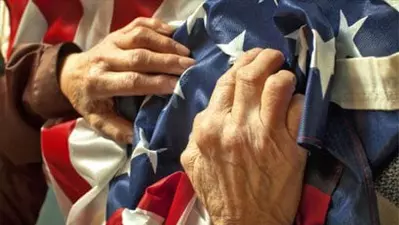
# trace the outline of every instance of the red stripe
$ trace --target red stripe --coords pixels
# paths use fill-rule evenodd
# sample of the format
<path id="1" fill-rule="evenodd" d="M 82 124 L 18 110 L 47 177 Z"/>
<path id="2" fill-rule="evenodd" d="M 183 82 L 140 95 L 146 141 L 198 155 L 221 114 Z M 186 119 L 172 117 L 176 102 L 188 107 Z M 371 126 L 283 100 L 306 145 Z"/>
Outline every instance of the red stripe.
<path id="1" fill-rule="evenodd" d="M 83 6 L 79 0 L 64 0 L 60 1 L 50 0 L 33 0 L 42 13 L 46 20 L 48 24 L 48 29 L 43 39 L 44 42 L 52 44 L 57 44 L 62 42 L 73 41 L 80 21 L 83 15 Z"/>
<path id="2" fill-rule="evenodd" d="M 15 38 L 19 25 L 20 22 L 25 9 L 28 2 L 28 0 L 5 0 L 9 10 L 10 22 L 10 33 L 9 46 L 7 52 L 7 58 L 9 58 L 11 54 L 12 50 L 12 48 Z"/>
<path id="3" fill-rule="evenodd" d="M 123 27 L 129 23 L 133 20 L 138 17 L 151 17 L 159 7 L 163 1 L 161 0 L 133 0 L 135 1 L 129 0 L 114 0 L 114 9 L 112 21 L 111 26 L 111 32 L 118 29 Z"/>
<path id="4" fill-rule="evenodd" d="M 177 172 L 173 174 L 160 180 L 154 184 L 147 188 L 140 202 L 137 207 L 144 210 L 154 213 L 164 218 L 167 218 L 169 212 L 169 208 L 170 208 L 174 200 L 175 194 L 180 183 L 182 175 L 185 175 L 181 172 Z"/>
<path id="5" fill-rule="evenodd" d="M 122 214 L 124 210 L 124 208 L 121 208 L 119 209 L 113 213 L 111 217 L 107 220 L 106 225 L 123 225 L 123 221 Z"/>
<path id="6" fill-rule="evenodd" d="M 92 188 L 77 172 L 73 166 L 70 159 L 68 139 L 70 134 L 76 125 L 76 121 L 66 122 L 48 129 L 43 129 L 41 133 L 42 149 L 42 153 L 47 163 L 50 172 L 59 186 L 70 200 L 74 203 Z"/>
<path id="7" fill-rule="evenodd" d="M 300 204 L 296 218 L 296 225 L 323 225 L 325 221 L 328 209 L 330 203 L 331 197 L 318 189 L 310 185 L 305 184 L 303 188 L 302 194 L 302 198 Z"/>
<path id="8" fill-rule="evenodd" d="M 181 173 L 181 175 L 179 183 L 176 189 L 176 191 L 171 207 L 170 207 L 168 216 L 164 224 L 167 225 L 176 225 L 179 220 L 187 207 L 188 203 L 190 202 L 194 195 L 194 191 L 190 181 L 185 173 Z"/>

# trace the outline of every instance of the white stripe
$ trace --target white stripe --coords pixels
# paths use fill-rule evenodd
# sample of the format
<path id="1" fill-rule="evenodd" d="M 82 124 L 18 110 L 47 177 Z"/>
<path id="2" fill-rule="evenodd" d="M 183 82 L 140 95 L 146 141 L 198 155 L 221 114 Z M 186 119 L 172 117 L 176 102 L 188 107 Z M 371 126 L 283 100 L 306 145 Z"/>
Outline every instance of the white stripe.
<path id="1" fill-rule="evenodd" d="M 91 224 L 93 225 L 97 225 L 101 224 L 105 220 L 106 206 L 108 191 L 108 185 L 100 185 L 94 187 L 83 196 L 71 207 L 67 220 L 66 225 L 87 225 Z"/>
<path id="2" fill-rule="evenodd" d="M 118 170 L 125 164 L 122 163 L 127 160 L 125 148 L 117 144 L 113 141 L 102 136 L 97 132 L 91 129 L 83 118 L 77 119 L 75 127 L 71 133 L 68 140 L 70 157 L 71 163 L 79 175 L 87 181 L 93 188 L 79 199 L 72 207 L 68 216 L 67 224 L 90 224 L 94 221 L 98 221 L 100 225 L 104 220 L 106 202 L 106 198 L 108 191 L 108 184 Z"/>
<path id="3" fill-rule="evenodd" d="M 8 43 L 9 45 L 10 27 L 9 14 L 8 9 L 4 1 L 0 1 L 0 50 L 2 55 L 5 56 L 7 55 Z"/>
<path id="4" fill-rule="evenodd" d="M 47 30 L 48 26 L 47 22 L 45 18 L 37 6 L 30 0 L 26 6 L 19 25 L 14 41 L 13 46 L 26 42 L 41 42 Z"/>
<path id="5" fill-rule="evenodd" d="M 102 40 L 105 36 L 109 34 L 112 20 L 114 5 L 114 0 L 99 1 L 97 0 L 81 0 L 83 8 L 83 15 L 79 23 L 79 25 L 75 35 L 74 42 L 80 46 L 84 50 L 89 49 Z"/>
<path id="6" fill-rule="evenodd" d="M 164 221 L 164 218 L 154 213 L 144 210 L 138 208 L 135 210 L 124 209 L 122 213 L 122 224 L 125 225 L 162 225 Z"/>
<path id="7" fill-rule="evenodd" d="M 347 109 L 370 110 L 399 110 L 399 53 L 397 53 L 387 57 L 369 57 L 337 60 L 334 82 L 332 84 L 332 96 L 330 100 Z"/>
<path id="8" fill-rule="evenodd" d="M 195 194 L 187 205 L 178 222 L 177 221 L 177 225 L 211 225 L 212 223 L 210 217 L 205 208 L 201 203 L 196 196 Z"/>
<path id="9" fill-rule="evenodd" d="M 117 143 L 105 137 L 101 136 L 101 134 L 91 129 L 90 125 L 83 119 L 77 119 L 75 127 L 71 133 L 68 141 L 69 145 L 70 159 L 73 166 L 82 178 L 84 178 L 91 186 L 95 186 L 103 182 L 105 178 L 112 177 L 119 168 L 121 164 L 127 160 L 125 146 L 118 145 Z"/>

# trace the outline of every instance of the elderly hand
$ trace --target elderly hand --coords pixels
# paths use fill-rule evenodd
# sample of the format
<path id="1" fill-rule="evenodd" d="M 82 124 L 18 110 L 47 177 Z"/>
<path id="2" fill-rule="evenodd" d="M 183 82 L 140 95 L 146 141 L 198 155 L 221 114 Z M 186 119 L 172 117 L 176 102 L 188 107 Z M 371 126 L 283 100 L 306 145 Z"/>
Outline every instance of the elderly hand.
<path id="1" fill-rule="evenodd" d="M 199 198 L 209 213 L 214 224 L 246 224 L 289 225 L 293 222 L 300 199 L 304 169 L 306 161 L 306 152 L 296 144 L 296 139 L 302 107 L 302 96 L 298 95 L 292 97 L 295 85 L 295 76 L 287 71 L 278 71 L 283 62 L 283 56 L 279 51 L 254 49 L 244 54 L 227 73 L 219 79 L 208 106 L 205 110 L 198 114 L 194 121 L 193 130 L 188 146 L 181 156 L 181 161 Z"/>
<path id="2" fill-rule="evenodd" d="M 174 32 L 170 26 L 156 19 L 138 18 L 123 28 L 108 35 L 103 41 L 87 51 L 82 53 L 69 55 L 64 61 L 61 71 L 60 80 L 61 91 L 67 97 L 74 107 L 89 123 L 93 127 L 109 136 L 119 143 L 130 143 L 132 139 L 132 124 L 118 115 L 114 110 L 112 96 L 125 96 L 155 94 L 167 94 L 172 93 L 178 78 L 172 75 L 179 75 L 196 62 L 192 59 L 188 58 L 189 50 L 169 37 Z"/>

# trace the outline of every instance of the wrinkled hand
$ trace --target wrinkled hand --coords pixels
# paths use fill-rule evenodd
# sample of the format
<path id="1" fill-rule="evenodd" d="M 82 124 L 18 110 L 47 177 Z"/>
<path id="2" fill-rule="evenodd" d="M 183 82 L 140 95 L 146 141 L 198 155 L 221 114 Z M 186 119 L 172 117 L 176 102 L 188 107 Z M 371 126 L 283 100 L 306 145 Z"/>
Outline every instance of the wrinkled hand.
<path id="1" fill-rule="evenodd" d="M 91 126 L 109 136 L 118 142 L 129 144 L 132 140 L 132 124 L 118 115 L 114 110 L 112 97 L 153 94 L 167 94 L 172 93 L 178 79 L 175 75 L 179 75 L 194 63 L 194 59 L 188 58 L 189 50 L 169 37 L 174 32 L 170 26 L 156 19 L 138 18 L 123 28 L 108 35 L 103 41 L 87 51 L 82 53 L 69 55 L 64 61 L 60 77 L 60 84 L 62 92 L 69 99 L 76 111 L 87 120 Z"/>
<path id="2" fill-rule="evenodd" d="M 293 223 L 299 202 L 301 193 L 303 174 L 306 161 L 306 152 L 296 144 L 296 139 L 302 107 L 302 96 L 298 95 L 292 97 L 295 85 L 295 76 L 287 71 L 277 71 L 283 63 L 283 56 L 280 52 L 273 50 L 253 49 L 244 54 L 229 71 L 218 80 L 216 87 L 207 108 L 196 116 L 194 123 L 193 131 L 186 149 L 182 154 L 181 161 L 199 198 L 209 213 L 214 224 L 237 224 L 288 225 Z"/>

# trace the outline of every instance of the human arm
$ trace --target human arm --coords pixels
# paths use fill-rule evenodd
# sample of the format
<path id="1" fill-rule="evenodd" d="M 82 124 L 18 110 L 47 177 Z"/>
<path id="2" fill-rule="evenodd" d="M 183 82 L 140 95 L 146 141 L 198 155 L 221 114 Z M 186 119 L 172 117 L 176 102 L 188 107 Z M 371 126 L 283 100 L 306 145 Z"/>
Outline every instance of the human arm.
<path id="1" fill-rule="evenodd" d="M 43 122 L 49 119 L 63 117 L 72 118 L 78 114 L 85 118 L 91 126 L 118 142 L 127 143 L 132 142 L 132 123 L 119 116 L 115 111 L 113 104 L 113 97 L 122 96 L 172 93 L 177 80 L 177 76 L 194 63 L 194 59 L 188 58 L 189 50 L 169 37 L 173 31 L 171 27 L 159 20 L 146 18 L 138 18 L 121 29 L 110 34 L 101 42 L 88 51 L 83 52 L 73 43 L 64 43 L 59 45 L 33 44 L 17 46 L 8 62 L 5 76 L 1 78 L 1 107 L 0 121 L 3 125 L 3 129 L 9 129 L 11 132 L 1 132 L 0 137 L 0 143 L 8 148 L 4 148 L 7 154 L 16 161 L 40 161 L 40 143 L 39 132 Z"/>

